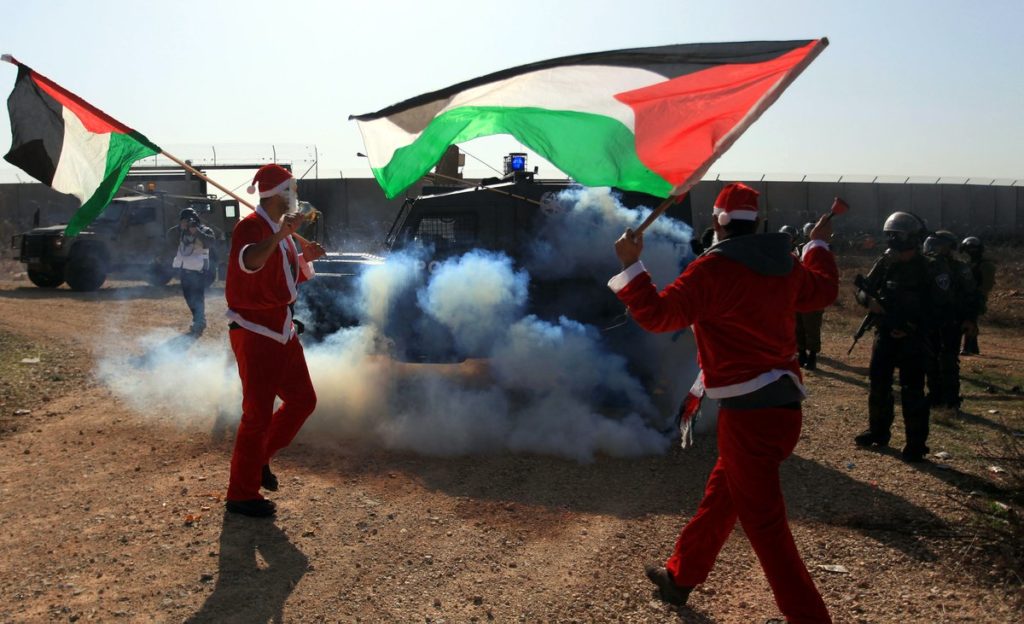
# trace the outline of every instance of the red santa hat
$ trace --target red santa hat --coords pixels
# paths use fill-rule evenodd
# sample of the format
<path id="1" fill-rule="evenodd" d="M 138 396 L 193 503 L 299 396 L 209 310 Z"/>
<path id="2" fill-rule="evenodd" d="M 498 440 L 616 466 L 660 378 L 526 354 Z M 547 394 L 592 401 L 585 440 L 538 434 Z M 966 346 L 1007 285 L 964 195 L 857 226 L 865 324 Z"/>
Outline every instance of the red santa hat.
<path id="1" fill-rule="evenodd" d="M 255 193 L 257 184 L 260 190 L 259 195 L 262 198 L 274 196 L 290 188 L 293 178 L 292 174 L 286 169 L 276 164 L 267 164 L 258 169 L 253 179 L 253 184 L 247 188 L 247 192 L 251 194 Z"/>
<path id="2" fill-rule="evenodd" d="M 758 202 L 759 192 L 741 183 L 732 183 L 725 186 L 718 195 L 714 205 L 713 214 L 720 225 L 724 226 L 733 220 L 756 221 L 758 214 Z"/>

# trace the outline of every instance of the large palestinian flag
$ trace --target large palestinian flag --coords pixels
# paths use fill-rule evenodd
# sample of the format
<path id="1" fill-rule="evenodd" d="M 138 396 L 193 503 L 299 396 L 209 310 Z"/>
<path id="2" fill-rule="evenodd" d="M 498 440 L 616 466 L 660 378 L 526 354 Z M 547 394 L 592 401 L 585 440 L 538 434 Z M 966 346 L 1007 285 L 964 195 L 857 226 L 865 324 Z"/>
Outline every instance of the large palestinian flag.
<path id="1" fill-rule="evenodd" d="M 393 198 L 427 172 L 439 160 L 448 145 L 492 134 L 510 134 L 581 184 L 641 191 L 664 197 L 685 192 L 771 104 L 828 43 L 824 38 L 817 40 L 676 45 L 585 54 L 543 61 L 505 70 L 416 97 L 374 113 L 356 116 L 373 173 L 389 198 Z"/>
<path id="2" fill-rule="evenodd" d="M 124 125 L 65 89 L 7 55 L 2 58 L 19 66 L 15 85 L 7 101 L 11 124 L 12 146 L 4 158 L 36 179 L 58 191 L 76 196 L 83 204 L 70 220 L 65 232 L 69 236 L 77 234 L 97 217 L 115 195 L 132 165 L 138 160 L 159 153 L 160 149 L 141 134 Z"/>

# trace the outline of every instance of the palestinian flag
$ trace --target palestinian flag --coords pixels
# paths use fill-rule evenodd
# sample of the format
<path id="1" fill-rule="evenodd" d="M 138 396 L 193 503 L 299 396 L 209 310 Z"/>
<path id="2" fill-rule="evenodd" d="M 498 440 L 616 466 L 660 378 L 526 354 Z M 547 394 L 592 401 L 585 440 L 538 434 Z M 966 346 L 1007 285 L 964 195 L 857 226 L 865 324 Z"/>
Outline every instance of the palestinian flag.
<path id="1" fill-rule="evenodd" d="M 117 192 L 132 165 L 138 160 L 159 153 L 160 149 L 145 137 L 9 56 L 4 55 L 3 59 L 19 66 L 15 85 L 7 101 L 11 124 L 12 146 L 4 158 L 36 179 L 58 191 L 76 196 L 81 202 L 81 207 L 71 218 L 65 232 L 69 236 L 76 235 L 100 214 Z"/>
<path id="2" fill-rule="evenodd" d="M 613 186 L 664 197 L 684 193 L 775 100 L 828 43 L 824 38 L 816 40 L 675 45 L 585 54 L 543 61 L 505 70 L 416 97 L 374 113 L 356 116 L 373 172 L 388 197 L 393 198 L 417 180 L 439 160 L 448 145 L 494 134 L 510 134 L 585 186 Z"/>

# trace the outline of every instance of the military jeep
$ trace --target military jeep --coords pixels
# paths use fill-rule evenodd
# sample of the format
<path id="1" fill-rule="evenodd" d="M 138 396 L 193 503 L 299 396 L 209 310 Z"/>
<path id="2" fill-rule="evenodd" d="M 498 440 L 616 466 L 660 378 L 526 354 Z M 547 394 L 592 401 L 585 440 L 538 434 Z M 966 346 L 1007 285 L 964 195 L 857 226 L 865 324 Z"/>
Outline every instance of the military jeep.
<path id="1" fill-rule="evenodd" d="M 158 193 L 116 198 L 106 207 L 96 220 L 75 237 L 64 236 L 64 224 L 37 228 L 11 238 L 16 260 L 26 264 L 29 281 L 41 288 L 56 288 L 66 282 L 72 290 L 93 291 L 99 289 L 108 277 L 141 278 L 154 285 L 165 285 L 175 274 L 172 266 L 179 235 L 179 214 L 182 209 L 190 207 L 196 211 L 203 223 L 215 232 L 216 242 L 210 251 L 210 269 L 207 273 L 209 282 L 226 275 L 226 259 L 230 234 L 239 217 L 238 203 L 233 200 L 219 200 L 214 197 L 191 197 Z"/>

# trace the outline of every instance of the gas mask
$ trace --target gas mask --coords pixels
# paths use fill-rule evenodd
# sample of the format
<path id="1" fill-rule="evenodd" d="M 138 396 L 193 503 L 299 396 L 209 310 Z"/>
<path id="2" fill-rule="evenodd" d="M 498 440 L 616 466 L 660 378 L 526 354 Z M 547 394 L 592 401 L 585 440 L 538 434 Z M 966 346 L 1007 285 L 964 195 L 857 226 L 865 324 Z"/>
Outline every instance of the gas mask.
<path id="1" fill-rule="evenodd" d="M 885 233 L 887 237 L 887 247 L 894 251 L 900 252 L 915 249 L 918 245 L 918 240 L 916 236 L 910 235 L 904 232 L 889 231 Z"/>

